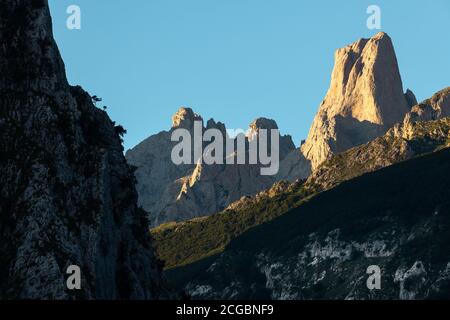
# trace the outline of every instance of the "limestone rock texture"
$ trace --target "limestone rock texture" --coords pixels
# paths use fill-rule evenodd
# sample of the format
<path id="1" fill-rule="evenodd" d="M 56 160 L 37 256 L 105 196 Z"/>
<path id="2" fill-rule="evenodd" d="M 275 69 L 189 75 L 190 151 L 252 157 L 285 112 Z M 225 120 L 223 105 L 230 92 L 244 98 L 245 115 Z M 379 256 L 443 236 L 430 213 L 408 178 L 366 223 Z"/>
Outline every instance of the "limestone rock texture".
<path id="1" fill-rule="evenodd" d="M 0 4 L 0 132 L 1 140 L 0 171 L 0 299 L 157 299 L 171 296 L 162 277 L 161 264 L 155 257 L 143 212 L 138 206 L 133 172 L 126 162 L 117 128 L 105 112 L 94 107 L 90 95 L 81 88 L 70 86 L 66 78 L 64 65 L 53 37 L 49 8 L 47 0 L 4 0 Z M 81 290 L 68 290 L 66 284 L 66 270 L 72 264 L 81 268 Z"/>
<path id="2" fill-rule="evenodd" d="M 389 36 L 382 32 L 369 39 L 362 39 L 335 52 L 335 64 L 329 90 L 318 111 L 306 141 L 300 148 L 296 148 L 289 136 L 280 137 L 280 164 L 278 174 L 272 178 L 259 175 L 259 165 L 232 166 L 226 165 L 174 165 L 169 158 L 174 143 L 169 141 L 173 129 L 181 127 L 191 131 L 195 120 L 204 121 L 189 108 L 181 108 L 173 117 L 172 130 L 152 136 L 127 153 L 127 161 L 137 168 L 136 175 L 138 183 L 139 203 L 149 214 L 153 226 L 170 221 L 180 221 L 221 211 L 229 204 L 245 196 L 250 196 L 270 187 L 275 182 L 285 180 L 292 182 L 308 178 L 313 171 L 334 154 L 343 152 L 356 146 L 364 144 L 382 135 L 396 124 L 402 122 L 405 116 L 417 102 L 413 92 L 408 89 L 404 94 L 394 47 Z M 258 135 L 258 128 L 272 129 L 278 127 L 272 119 L 259 118 L 250 124 L 247 139 Z M 225 126 L 210 120 L 206 126 L 216 128 L 224 132 Z"/>
<path id="3" fill-rule="evenodd" d="M 312 125 L 306 142 L 302 147 L 302 151 L 305 157 L 311 161 L 313 171 L 325 160 L 335 153 L 339 153 L 355 146 L 363 144 L 383 134 L 396 123 L 401 122 L 415 100 L 414 95 L 409 91 L 404 95 L 398 65 L 392 41 L 386 33 L 380 32 L 370 39 L 361 39 L 352 44 L 337 50 L 335 54 L 335 64 L 331 79 L 330 87 L 321 105 Z"/>
<path id="4" fill-rule="evenodd" d="M 428 121 L 441 119 L 441 118 L 450 116 L 450 86 L 433 95 L 432 97 L 414 106 L 411 110 L 406 116 L 404 121 L 407 122 Z"/>
<path id="5" fill-rule="evenodd" d="M 181 107 L 172 118 L 172 128 L 150 137 L 126 153 L 127 162 L 136 168 L 135 173 L 139 198 L 139 203 L 149 214 L 150 226 L 155 226 L 172 221 L 183 221 L 198 217 L 214 214 L 221 211 L 231 203 L 238 200 L 244 196 L 251 196 L 270 187 L 280 179 L 278 175 L 270 176 L 261 175 L 261 164 L 237 164 L 235 151 L 229 154 L 224 150 L 223 164 L 206 164 L 192 157 L 194 163 L 177 165 L 171 161 L 172 148 L 179 142 L 171 142 L 172 131 L 178 128 L 187 129 L 194 140 L 194 121 L 202 121 L 202 132 L 208 129 L 213 128 L 220 130 L 228 143 L 236 145 L 236 137 L 229 137 L 224 124 L 210 119 L 205 126 L 202 118 L 189 108 Z M 245 137 L 247 153 L 249 141 L 258 137 L 259 131 L 263 129 L 270 130 L 279 128 L 274 120 L 263 118 L 258 118 L 250 124 Z M 280 163 L 296 149 L 291 136 L 279 136 Z M 235 164 L 226 164 L 227 157 L 235 157 Z M 308 177 L 308 172 L 300 172 L 303 178 Z M 207 143 L 203 145 L 205 151 Z"/>
<path id="6" fill-rule="evenodd" d="M 355 147 L 334 156 L 321 164 L 307 179 L 307 183 L 314 185 L 322 190 L 327 190 L 347 180 L 353 179 L 366 173 L 375 171 L 412 158 L 450 146 L 450 106 L 450 88 L 445 88 L 419 104 L 415 105 L 406 115 L 403 122 L 397 123 L 383 135 L 363 145 Z"/>
<path id="7" fill-rule="evenodd" d="M 397 124 L 386 132 L 383 136 L 377 138 L 364 145 L 353 148 L 334 156 L 320 165 L 308 179 L 306 183 L 320 190 L 328 190 L 344 182 L 374 171 L 429 153 L 435 152 L 450 146 L 450 118 L 446 117 L 437 120 L 412 122 L 407 121 Z"/>
<path id="8" fill-rule="evenodd" d="M 182 107 L 176 112 L 172 118 L 172 128 L 168 131 L 163 131 L 146 139 L 126 153 L 126 158 L 129 164 L 135 168 L 135 174 L 137 181 L 136 187 L 139 195 L 139 205 L 149 213 L 149 219 L 154 221 L 154 215 L 160 212 L 167 202 L 171 202 L 177 197 L 181 190 L 183 183 L 183 179 L 191 174 L 196 166 L 197 159 L 193 159 L 193 164 L 183 164 L 177 165 L 172 162 L 171 153 L 177 142 L 172 142 L 171 139 L 172 132 L 178 128 L 188 129 L 193 138 L 194 121 L 203 121 L 201 117 L 197 115 L 189 108 Z"/>
<path id="9" fill-rule="evenodd" d="M 288 153 L 285 158 L 281 162 L 280 169 L 275 179 L 279 181 L 283 180 L 293 182 L 304 179 L 310 176 L 311 172 L 311 161 L 306 158 L 302 153 L 301 148 L 296 148 Z"/>

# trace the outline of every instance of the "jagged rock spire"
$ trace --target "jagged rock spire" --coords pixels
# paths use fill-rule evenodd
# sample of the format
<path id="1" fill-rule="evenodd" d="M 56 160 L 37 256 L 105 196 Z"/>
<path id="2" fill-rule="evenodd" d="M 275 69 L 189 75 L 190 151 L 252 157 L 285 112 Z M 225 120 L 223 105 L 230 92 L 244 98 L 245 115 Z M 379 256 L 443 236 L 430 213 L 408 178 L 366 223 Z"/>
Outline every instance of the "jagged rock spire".
<path id="1" fill-rule="evenodd" d="M 193 128 L 195 120 L 196 121 L 203 121 L 202 117 L 195 113 L 193 111 L 191 108 L 180 107 L 178 111 L 172 116 L 172 128 L 183 128 L 188 129 Z"/>
<path id="2" fill-rule="evenodd" d="M 370 39 L 361 39 L 350 45 L 336 51 L 335 58 L 335 64 L 328 93 L 322 103 L 312 126 L 306 143 L 302 146 L 302 150 L 306 157 L 311 160 L 313 169 L 326 159 L 333 153 L 341 152 L 360 144 L 365 143 L 382 134 L 395 123 L 400 122 L 408 111 L 410 107 L 404 94 L 397 61 L 392 41 L 386 33 L 380 32 Z"/>

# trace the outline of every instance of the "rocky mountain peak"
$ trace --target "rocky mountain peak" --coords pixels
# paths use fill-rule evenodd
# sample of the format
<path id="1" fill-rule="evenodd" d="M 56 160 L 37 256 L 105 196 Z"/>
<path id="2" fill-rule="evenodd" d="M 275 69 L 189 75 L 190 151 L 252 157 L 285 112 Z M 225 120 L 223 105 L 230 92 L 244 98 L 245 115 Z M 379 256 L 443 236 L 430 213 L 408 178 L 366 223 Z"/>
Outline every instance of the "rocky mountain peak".
<path id="1" fill-rule="evenodd" d="M 409 106 L 412 107 L 416 105 L 418 103 L 415 94 L 409 89 L 407 89 L 405 93 L 405 96 Z"/>
<path id="2" fill-rule="evenodd" d="M 390 37 L 385 32 L 380 32 L 370 39 L 362 39 L 346 47 L 337 50 L 335 56 L 335 63 L 330 88 L 324 102 L 329 103 L 328 110 L 329 114 L 338 114 L 342 116 L 350 116 L 359 121 L 368 121 L 372 123 L 391 126 L 404 116 L 408 109 L 402 89 L 402 83 L 394 48 Z M 399 102 L 399 106 L 394 105 Z"/>
<path id="3" fill-rule="evenodd" d="M 195 120 L 196 121 L 203 121 L 202 117 L 195 113 L 194 112 L 191 108 L 180 107 L 180 108 L 172 117 L 172 128 L 182 128 L 189 129 L 193 128 Z"/>
<path id="4" fill-rule="evenodd" d="M 128 162 L 137 168 L 135 172 L 140 204 L 149 214 L 149 218 L 153 226 L 170 221 L 182 221 L 204 215 L 210 215 L 218 212 L 234 201 L 239 199 L 243 196 L 253 195 L 269 187 L 278 180 L 279 176 L 264 176 L 260 174 L 262 164 L 227 164 L 228 160 L 236 157 L 236 152 L 226 153 L 230 151 L 224 146 L 222 164 L 206 164 L 197 160 L 191 164 L 175 165 L 171 160 L 171 150 L 175 143 L 171 141 L 170 132 L 164 131 L 150 137 L 134 148 L 128 151 L 126 155 Z M 193 121 L 203 119 L 188 108 L 180 108 L 173 117 L 173 128 L 181 128 L 192 129 Z M 281 163 L 287 155 L 295 150 L 295 146 L 290 135 L 279 136 L 279 159 Z M 237 148 L 236 137 L 227 135 L 226 125 L 211 118 L 202 129 L 217 129 L 222 132 L 227 143 Z M 274 119 L 258 118 L 250 124 L 249 130 L 257 133 L 261 129 L 279 129 Z M 268 133 L 268 150 L 271 150 L 271 137 Z M 249 138 L 247 137 L 245 147 L 247 152 Z M 301 178 L 306 176 L 300 171 Z M 285 170 L 282 172 L 290 172 L 293 170 Z M 204 148 L 209 144 L 205 141 Z"/>
<path id="5" fill-rule="evenodd" d="M 265 129 L 267 130 L 278 129 L 278 126 L 275 120 L 270 119 L 262 117 L 255 119 L 249 126 L 250 129 L 253 130 Z"/>
<path id="6" fill-rule="evenodd" d="M 225 124 L 219 121 L 217 122 L 213 119 L 209 119 L 207 122 L 206 129 L 216 129 L 220 131 L 224 137 L 225 138 L 229 138 L 228 135 Z"/>
<path id="7" fill-rule="evenodd" d="M 246 136 L 250 142 L 259 136 L 260 130 L 267 130 L 267 134 L 269 145 L 269 150 L 270 148 L 271 134 L 270 130 L 278 129 L 278 126 L 275 120 L 270 119 L 262 117 L 256 119 L 250 124 L 248 129 L 246 133 Z M 286 139 L 289 146 L 289 150 L 295 148 L 294 144 L 293 144 L 290 136 L 283 136 L 285 137 L 280 136 L 281 139 L 280 144 L 285 144 Z"/>
<path id="8" fill-rule="evenodd" d="M 263 129 L 266 130 L 278 129 L 278 126 L 275 120 L 270 119 L 262 117 L 256 119 L 251 123 L 250 124 L 247 133 L 247 137 L 250 139 L 259 133 L 259 130 Z M 269 131 L 267 135 L 270 135 Z"/>
<path id="9" fill-rule="evenodd" d="M 404 122 L 406 123 L 410 123 L 418 121 L 425 121 L 436 120 L 441 118 L 450 116 L 450 87 L 448 87 L 436 93 L 430 98 L 420 103 L 415 105 L 411 110 L 405 117 Z"/>
<path id="10" fill-rule="evenodd" d="M 382 134 L 396 123 L 401 121 L 410 108 L 407 98 L 403 92 L 402 83 L 394 48 L 391 39 L 386 33 L 380 32 L 370 39 L 361 39 L 352 44 L 337 50 L 335 54 L 335 64 L 332 75 L 330 87 L 311 128 L 308 138 L 302 148 L 305 155 L 312 163 L 313 170 L 333 153 L 344 151 L 352 147 L 365 143 Z"/>

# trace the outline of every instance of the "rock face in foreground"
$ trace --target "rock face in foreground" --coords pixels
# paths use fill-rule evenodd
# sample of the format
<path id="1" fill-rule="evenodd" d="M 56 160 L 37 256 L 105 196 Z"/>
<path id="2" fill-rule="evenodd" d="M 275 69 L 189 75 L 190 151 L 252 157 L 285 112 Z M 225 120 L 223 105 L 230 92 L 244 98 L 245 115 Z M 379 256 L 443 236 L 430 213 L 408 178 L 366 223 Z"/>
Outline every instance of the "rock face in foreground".
<path id="1" fill-rule="evenodd" d="M 171 136 L 174 130 L 180 128 L 187 129 L 194 137 L 194 121 L 203 121 L 201 117 L 188 108 L 181 108 L 173 117 L 171 131 L 164 131 L 145 140 L 140 144 L 127 152 L 126 157 L 129 164 L 137 168 L 135 172 L 140 205 L 148 212 L 152 226 L 156 226 L 169 221 L 182 221 L 219 212 L 235 201 L 244 196 L 250 196 L 268 188 L 281 179 L 279 175 L 261 175 L 261 164 L 226 164 L 226 157 L 236 157 L 235 153 L 227 154 L 225 149 L 223 164 L 212 164 L 198 163 L 198 159 L 194 159 L 196 164 L 189 164 L 175 165 L 170 158 L 173 147 L 179 142 L 171 142 Z M 246 139 L 246 145 L 252 136 L 257 138 L 260 129 L 278 129 L 276 122 L 270 119 L 260 118 L 250 124 Z M 290 136 L 279 136 L 280 154 L 280 173 L 283 173 L 283 162 L 288 155 L 295 151 L 295 147 Z M 210 119 L 206 125 L 202 125 L 202 132 L 212 128 L 220 130 L 229 142 L 235 139 L 228 137 L 224 124 Z M 309 174 L 308 169 L 295 173 L 298 178 L 306 178 Z"/>
<path id="2" fill-rule="evenodd" d="M 379 33 L 370 39 L 362 39 L 344 48 L 337 50 L 335 57 L 335 64 L 329 89 L 310 130 L 308 138 L 302 147 L 302 151 L 306 158 L 310 160 L 314 170 L 325 160 L 335 153 L 339 153 L 358 145 L 363 144 L 383 134 L 396 123 L 402 121 L 405 115 L 415 103 L 415 96 L 409 91 L 404 95 L 396 57 L 391 40 L 387 34 Z"/>
<path id="3" fill-rule="evenodd" d="M 134 177 L 125 160 L 118 131 L 106 113 L 94 107 L 90 96 L 79 87 L 70 87 L 67 82 L 63 63 L 52 35 L 51 21 L 47 0 L 7 0 L 0 3 L 0 130 L 1 137 L 0 168 L 0 299 L 153 299 L 169 297 L 161 276 L 160 264 L 154 256 L 143 213 L 137 206 L 137 195 L 134 185 Z M 81 290 L 69 291 L 66 286 L 66 270 L 71 264 L 81 267 Z"/>

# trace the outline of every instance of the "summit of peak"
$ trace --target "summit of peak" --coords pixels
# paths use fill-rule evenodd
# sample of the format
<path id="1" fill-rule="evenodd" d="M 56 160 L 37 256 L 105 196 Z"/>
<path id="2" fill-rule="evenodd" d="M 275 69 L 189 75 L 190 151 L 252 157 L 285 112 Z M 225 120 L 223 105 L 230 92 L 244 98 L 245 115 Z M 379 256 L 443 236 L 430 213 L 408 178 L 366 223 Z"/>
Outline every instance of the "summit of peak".
<path id="1" fill-rule="evenodd" d="M 391 39 L 389 35 L 387 33 L 383 32 L 378 32 L 378 33 L 374 35 L 371 39 L 373 40 L 384 39 L 389 40 Z"/>
<path id="2" fill-rule="evenodd" d="M 332 154 L 342 152 L 357 145 L 365 143 L 382 134 L 396 123 L 400 122 L 410 109 L 410 105 L 414 100 L 411 93 L 405 96 L 403 88 L 394 47 L 390 37 L 384 32 L 379 32 L 369 39 L 361 39 L 343 48 L 337 50 L 335 56 L 335 63 L 329 89 L 310 130 L 306 143 L 301 147 L 307 159 L 311 160 L 314 169 Z"/>
<path id="3" fill-rule="evenodd" d="M 262 117 L 255 119 L 249 126 L 250 129 L 253 130 L 265 129 L 269 130 L 274 129 L 278 129 L 278 126 L 275 120 Z"/>
<path id="4" fill-rule="evenodd" d="M 183 107 L 183 106 L 178 109 L 178 110 L 172 117 L 172 128 L 178 128 L 180 127 L 185 128 L 189 128 L 193 127 L 195 121 L 203 121 L 202 117 L 194 112 L 191 108 Z"/>

